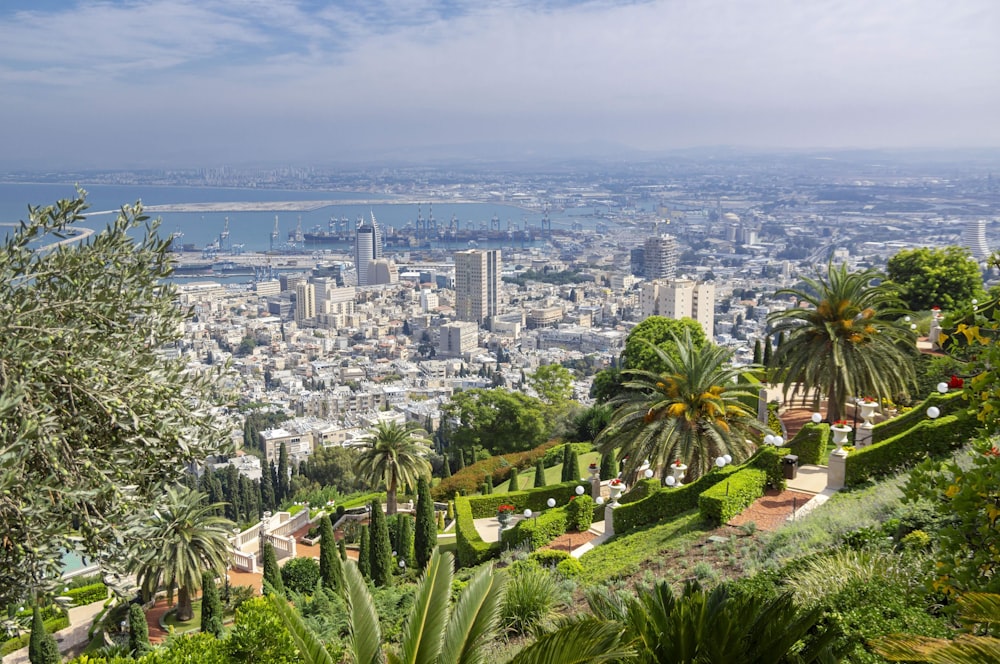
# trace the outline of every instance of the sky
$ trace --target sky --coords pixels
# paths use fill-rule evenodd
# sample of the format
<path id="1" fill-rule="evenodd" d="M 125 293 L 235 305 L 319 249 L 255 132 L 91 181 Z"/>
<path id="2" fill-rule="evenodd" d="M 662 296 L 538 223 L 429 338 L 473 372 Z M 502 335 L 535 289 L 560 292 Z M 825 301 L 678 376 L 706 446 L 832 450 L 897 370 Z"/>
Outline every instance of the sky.
<path id="1" fill-rule="evenodd" d="M 995 0 L 620 0 L 355 0 L 4 0 L 0 5 L 0 168 L 171 167 L 254 164 L 310 165 L 383 159 L 416 160 L 444 154 L 480 158 L 512 151 L 576 154 L 649 153 L 690 147 L 726 145 L 756 149 L 817 148 L 999 147 L 1000 141 L 1000 3 Z"/>

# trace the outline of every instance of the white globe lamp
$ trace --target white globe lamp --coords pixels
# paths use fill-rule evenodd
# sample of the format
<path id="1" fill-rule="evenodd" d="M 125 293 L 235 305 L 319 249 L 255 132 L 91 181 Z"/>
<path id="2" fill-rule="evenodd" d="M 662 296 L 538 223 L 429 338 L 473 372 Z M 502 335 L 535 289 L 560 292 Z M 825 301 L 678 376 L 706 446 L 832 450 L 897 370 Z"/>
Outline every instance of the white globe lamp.
<path id="1" fill-rule="evenodd" d="M 935 406 L 932 406 L 927 409 L 926 413 L 929 418 L 934 419 L 938 418 L 940 416 L 940 412 L 939 408 Z"/>

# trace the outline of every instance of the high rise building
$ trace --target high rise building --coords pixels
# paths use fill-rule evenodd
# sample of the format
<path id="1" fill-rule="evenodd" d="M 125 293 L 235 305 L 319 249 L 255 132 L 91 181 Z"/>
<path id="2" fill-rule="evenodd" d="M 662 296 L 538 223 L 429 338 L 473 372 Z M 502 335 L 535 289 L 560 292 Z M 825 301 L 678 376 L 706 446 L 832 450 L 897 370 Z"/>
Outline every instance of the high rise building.
<path id="1" fill-rule="evenodd" d="M 368 285 L 385 284 L 397 283 L 399 279 L 397 266 L 388 259 L 383 258 L 381 259 L 373 259 L 368 262 L 368 266 L 366 270 Z"/>
<path id="2" fill-rule="evenodd" d="M 470 250 L 455 252 L 455 309 L 458 320 L 476 322 L 480 325 L 484 325 L 494 316 L 499 313 L 498 304 L 498 295 L 501 267 L 501 252 L 497 250 Z"/>
<path id="3" fill-rule="evenodd" d="M 365 286 L 371 283 L 368 273 L 369 261 L 380 259 L 383 254 L 383 242 L 381 230 L 372 212 L 370 212 L 371 222 L 363 221 L 356 231 L 355 262 L 358 278 L 358 286 Z"/>
<path id="4" fill-rule="evenodd" d="M 714 335 L 714 319 L 715 287 L 713 283 L 697 282 L 687 279 L 678 279 L 667 281 L 655 281 L 644 283 L 640 292 L 640 307 L 645 316 L 657 315 L 672 319 L 691 318 L 700 324 L 707 338 L 712 339 Z"/>
<path id="5" fill-rule="evenodd" d="M 643 262 L 644 268 L 644 277 L 648 279 L 670 279 L 675 276 L 678 257 L 678 249 L 676 240 L 673 236 L 665 234 L 648 238 L 644 244 Z"/>
<path id="6" fill-rule="evenodd" d="M 963 229 L 961 241 L 963 246 L 969 249 L 972 255 L 976 260 L 981 261 L 987 258 L 990 253 L 985 234 L 986 224 L 985 220 L 966 221 Z"/>
<path id="7" fill-rule="evenodd" d="M 295 322 L 299 324 L 308 319 L 314 319 L 317 313 L 316 304 L 316 289 L 313 284 L 305 282 L 295 285 L 296 298 L 295 315 Z"/>

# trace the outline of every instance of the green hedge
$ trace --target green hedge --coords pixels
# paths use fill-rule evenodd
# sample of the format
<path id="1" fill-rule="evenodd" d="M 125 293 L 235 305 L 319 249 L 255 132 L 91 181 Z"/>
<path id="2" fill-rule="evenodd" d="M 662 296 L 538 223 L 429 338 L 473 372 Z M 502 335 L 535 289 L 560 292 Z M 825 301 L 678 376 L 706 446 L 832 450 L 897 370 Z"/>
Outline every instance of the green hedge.
<path id="1" fill-rule="evenodd" d="M 960 390 L 955 390 L 945 394 L 935 392 L 917 406 L 905 413 L 877 424 L 873 428 L 873 441 L 880 441 L 887 440 L 905 432 L 927 419 L 926 411 L 929 406 L 937 406 L 942 417 L 968 410 L 968 405 L 962 397 L 964 393 Z"/>
<path id="2" fill-rule="evenodd" d="M 531 450 L 494 456 L 479 461 L 455 473 L 451 477 L 445 478 L 430 491 L 434 500 L 443 500 L 451 498 L 456 492 L 465 495 L 471 495 L 479 491 L 486 475 L 492 476 L 493 486 L 497 486 L 502 482 L 508 479 L 513 469 L 521 471 L 534 466 L 538 459 L 545 457 L 554 449 L 560 450 L 559 461 L 561 463 L 563 445 L 559 445 L 556 440 L 551 440 Z M 592 447 L 586 442 L 587 452 Z"/>
<path id="3" fill-rule="evenodd" d="M 463 567 L 477 565 L 497 555 L 503 548 L 529 540 L 533 549 L 543 545 L 565 532 L 568 524 L 565 507 L 571 497 L 576 495 L 575 490 L 577 486 L 583 485 L 589 490 L 589 484 L 576 481 L 499 495 L 475 496 L 471 497 L 456 495 L 455 503 L 456 525 L 456 541 L 459 565 Z M 496 515 L 499 504 L 512 504 L 519 513 L 527 508 L 540 514 L 538 518 L 522 519 L 513 528 L 504 531 L 501 543 L 487 543 L 482 540 L 475 528 L 474 519 L 488 518 Z M 548 509 L 547 502 L 552 497 L 560 507 Z M 600 510 L 595 510 L 594 519 L 598 518 Z"/>
<path id="4" fill-rule="evenodd" d="M 619 502 L 621 505 L 633 503 L 643 499 L 660 489 L 661 485 L 661 480 L 657 478 L 644 479 L 636 481 L 636 482 L 629 491 L 620 497 Z"/>
<path id="5" fill-rule="evenodd" d="M 387 497 L 385 492 L 374 492 L 360 495 L 347 499 L 342 502 L 338 503 L 338 507 L 342 507 L 345 509 L 349 509 L 364 506 L 368 504 L 373 500 L 377 500 L 381 503 L 385 502 Z"/>
<path id="6" fill-rule="evenodd" d="M 561 464 L 563 461 L 566 445 L 570 445 L 577 456 L 581 456 L 594 450 L 593 444 L 589 442 L 579 442 L 575 443 L 567 443 L 561 444 L 546 450 L 543 459 L 543 464 L 546 468 Z"/>
<path id="7" fill-rule="evenodd" d="M 975 437 L 981 425 L 977 418 L 963 411 L 931 420 L 921 410 L 923 418 L 909 429 L 891 438 L 851 452 L 846 459 L 845 482 L 846 486 L 855 486 L 876 478 L 894 474 L 921 461 L 926 456 L 945 456 L 953 450 L 962 446 Z"/>
<path id="8" fill-rule="evenodd" d="M 108 593 L 107 586 L 101 582 L 71 589 L 62 594 L 73 599 L 72 606 L 80 606 L 100 601 L 105 601 L 108 597 Z"/>
<path id="9" fill-rule="evenodd" d="M 819 464 L 828 445 L 830 436 L 830 426 L 825 423 L 815 424 L 808 421 L 787 445 L 791 454 L 797 455 L 800 465 L 806 464 L 815 465 Z"/>
<path id="10" fill-rule="evenodd" d="M 784 482 L 781 466 L 781 453 L 773 446 L 764 446 L 742 466 L 729 466 L 711 471 L 694 482 L 678 488 L 658 487 L 645 498 L 632 503 L 624 504 L 614 510 L 614 528 L 616 534 L 625 533 L 640 527 L 662 521 L 699 506 L 698 498 L 701 493 L 744 468 L 755 468 L 765 472 L 768 484 L 777 487 L 784 487 Z M 658 480 L 648 480 L 656 484 Z"/>
<path id="11" fill-rule="evenodd" d="M 3 657 L 28 645 L 30 638 L 30 631 L 15 638 L 11 638 L 0 645 L 0 657 Z M 69 620 L 68 615 L 63 614 L 46 620 L 43 622 L 46 632 L 52 634 L 58 631 L 69 627 Z"/>
<path id="12" fill-rule="evenodd" d="M 758 468 L 746 467 L 733 474 L 724 482 L 720 482 L 701 493 L 698 499 L 699 511 L 703 518 L 715 525 L 721 525 L 740 513 L 763 495 L 768 482 L 767 472 Z"/>
<path id="13" fill-rule="evenodd" d="M 498 554 L 500 550 L 500 543 L 487 543 L 483 541 L 476 530 L 468 497 L 456 495 L 454 499 L 456 539 L 456 550 L 459 566 L 464 567 L 471 567 L 486 561 Z"/>

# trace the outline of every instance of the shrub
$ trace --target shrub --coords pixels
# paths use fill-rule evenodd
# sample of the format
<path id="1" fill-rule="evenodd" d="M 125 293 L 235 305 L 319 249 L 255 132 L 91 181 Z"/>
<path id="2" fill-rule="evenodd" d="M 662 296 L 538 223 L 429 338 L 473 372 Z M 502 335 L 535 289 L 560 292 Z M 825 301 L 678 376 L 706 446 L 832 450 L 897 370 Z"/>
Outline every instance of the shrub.
<path id="1" fill-rule="evenodd" d="M 151 646 L 148 635 L 148 625 L 146 617 L 142 607 L 138 604 L 131 604 L 129 607 L 129 626 L 128 647 L 130 651 L 137 659 L 151 650 Z M 203 610 L 202 631 L 209 631 L 204 629 L 204 601 L 203 603 Z M 221 614 L 218 618 L 219 631 L 221 634 Z M 215 600 L 218 604 L 218 596 L 216 592 Z M 209 582 L 214 584 L 214 580 Z"/>
<path id="2" fill-rule="evenodd" d="M 583 532 L 589 530 L 593 521 L 595 504 L 594 500 L 588 495 L 584 495 L 572 497 L 569 503 L 566 507 L 567 515 L 567 528 L 572 531 Z"/>
<path id="3" fill-rule="evenodd" d="M 739 467 L 728 466 L 722 469 L 710 472 L 694 482 L 678 488 L 668 488 L 658 487 L 643 499 L 620 506 L 613 513 L 615 534 L 623 534 L 639 527 L 668 519 L 698 506 L 698 497 L 703 491 L 737 472 Z M 656 480 L 645 480 L 641 482 L 652 482 L 655 487 Z"/>
<path id="4" fill-rule="evenodd" d="M 543 567 L 555 567 L 559 563 L 571 557 L 569 553 L 565 551 L 552 549 L 540 549 L 529 554 L 528 559 L 535 562 Z"/>
<path id="5" fill-rule="evenodd" d="M 320 579 L 320 571 L 319 564 L 313 558 L 292 558 L 281 569 L 281 576 L 284 586 L 291 591 L 299 593 L 312 593 Z"/>
<path id="6" fill-rule="evenodd" d="M 108 596 L 107 586 L 101 582 L 74 588 L 72 588 L 61 595 L 69 597 L 73 600 L 71 606 L 83 606 L 94 602 L 107 600 Z"/>
<path id="7" fill-rule="evenodd" d="M 218 588 L 215 581 L 215 575 L 207 571 L 203 576 L 202 589 L 201 631 L 212 634 L 217 637 L 221 637 L 223 632 L 223 610 Z M 133 620 L 130 613 L 130 625 Z M 148 641 L 148 634 L 146 640 Z"/>
<path id="8" fill-rule="evenodd" d="M 558 584 L 550 571 L 533 565 L 519 567 L 509 574 L 501 607 L 501 623 L 506 630 L 521 635 L 526 634 L 555 616 L 560 592 Z"/>
<path id="9" fill-rule="evenodd" d="M 567 531 L 567 512 L 564 506 L 545 510 L 537 517 L 521 520 L 515 527 L 504 531 L 502 537 L 502 545 L 508 547 L 515 547 L 524 545 L 533 550 L 543 546 Z"/>
<path id="10" fill-rule="evenodd" d="M 29 640 L 29 657 L 31 664 L 59 664 L 61 657 L 55 640 L 45 627 L 39 608 L 35 606 L 33 610 L 33 615 Z"/>
<path id="11" fill-rule="evenodd" d="M 703 518 L 717 526 L 725 523 L 748 507 L 758 498 L 764 495 L 764 491 L 767 484 L 767 472 L 756 468 L 743 468 L 729 477 L 727 481 L 716 484 L 702 493 L 698 499 L 699 510 Z"/>
<path id="12" fill-rule="evenodd" d="M 0 657 L 5 656 L 28 645 L 30 638 L 30 633 L 26 633 L 8 640 L 0 644 Z M 58 631 L 64 629 L 69 626 L 69 619 L 67 615 L 63 614 L 59 614 L 43 620 L 44 630 L 50 634 Z"/>
<path id="13" fill-rule="evenodd" d="M 906 550 L 915 551 L 924 551 L 930 549 L 932 541 L 930 536 L 925 531 L 919 530 L 913 530 L 903 537 L 900 541 L 901 546 Z"/>
<path id="14" fill-rule="evenodd" d="M 791 453 L 798 456 L 800 465 L 805 464 L 815 465 L 820 463 L 828 445 L 830 434 L 829 424 L 814 424 L 810 422 L 805 424 L 791 441 L 787 445 Z"/>
<path id="15" fill-rule="evenodd" d="M 551 467 L 559 464 L 563 462 L 567 447 L 576 452 L 578 456 L 588 453 L 593 450 L 593 444 L 585 442 L 557 444 L 555 441 L 549 441 L 554 445 L 546 450 L 542 459 L 545 467 Z"/>
<path id="16" fill-rule="evenodd" d="M 965 413 L 968 407 L 962 396 L 962 390 L 956 390 L 945 394 L 934 392 L 920 404 L 903 414 L 877 424 L 873 427 L 873 440 L 878 441 L 887 440 L 905 432 L 922 422 L 926 420 L 926 409 L 931 406 L 938 407 L 942 418 L 949 415 Z"/>
<path id="17" fill-rule="evenodd" d="M 881 477 L 893 474 L 920 461 L 927 455 L 938 457 L 944 456 L 969 441 L 981 425 L 976 418 L 965 413 L 943 416 L 933 420 L 923 419 L 907 430 L 897 435 L 853 452 L 846 458 L 845 483 L 850 487 Z"/>
<path id="18" fill-rule="evenodd" d="M 482 485 L 484 476 L 489 475 L 493 484 L 507 480 L 512 470 L 523 470 L 533 465 L 549 451 L 559 444 L 553 439 L 532 450 L 491 457 L 475 463 L 444 479 L 430 491 L 435 500 L 444 500 L 451 497 L 456 493 L 467 495 L 475 494 Z"/>
<path id="19" fill-rule="evenodd" d="M 464 567 L 470 567 L 481 563 L 496 555 L 500 549 L 500 543 L 487 543 L 482 540 L 475 528 L 472 510 L 469 499 L 464 496 L 456 496 L 454 503 L 456 542 L 456 553 L 459 564 Z"/>
<path id="20" fill-rule="evenodd" d="M 618 502 L 623 505 L 639 501 L 657 491 L 661 488 L 661 483 L 659 479 L 653 478 L 637 480 L 631 488 L 625 494 L 620 497 Z"/>
<path id="21" fill-rule="evenodd" d="M 570 557 L 556 564 L 556 572 L 565 578 L 576 580 L 583 574 L 583 567 L 581 562 L 575 558 Z"/>

